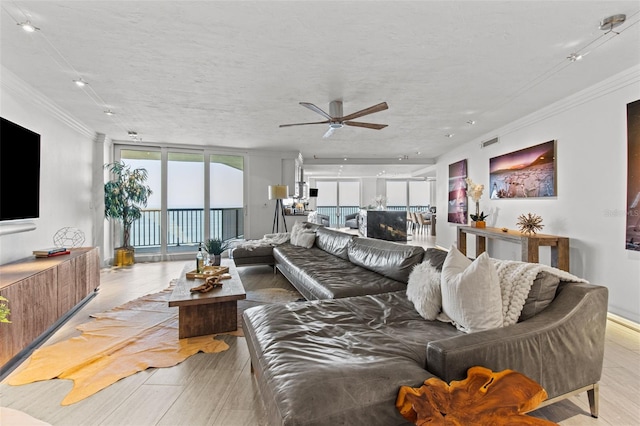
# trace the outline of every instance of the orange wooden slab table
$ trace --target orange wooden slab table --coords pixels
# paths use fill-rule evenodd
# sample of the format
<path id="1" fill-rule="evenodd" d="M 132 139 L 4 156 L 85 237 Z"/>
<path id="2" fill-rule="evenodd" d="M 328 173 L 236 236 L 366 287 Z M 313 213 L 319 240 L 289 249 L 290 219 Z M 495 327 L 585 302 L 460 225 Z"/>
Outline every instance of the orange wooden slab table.
<path id="1" fill-rule="evenodd" d="M 476 366 L 469 369 L 467 379 L 460 381 L 452 381 L 450 385 L 435 377 L 426 380 L 420 388 L 401 386 L 396 402 L 396 407 L 404 418 L 418 425 L 428 424 L 433 425 L 537 425 L 541 426 L 556 425 L 556 423 L 526 415 L 524 414 L 534 409 L 547 398 L 547 393 L 538 383 L 519 373 L 511 370 L 495 372 L 483 367 Z"/>

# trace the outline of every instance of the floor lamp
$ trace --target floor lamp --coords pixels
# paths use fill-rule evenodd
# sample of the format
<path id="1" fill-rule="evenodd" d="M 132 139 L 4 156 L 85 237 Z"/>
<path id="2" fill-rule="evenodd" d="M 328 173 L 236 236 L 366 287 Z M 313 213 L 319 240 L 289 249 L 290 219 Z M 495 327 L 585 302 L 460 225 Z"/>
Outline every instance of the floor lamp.
<path id="1" fill-rule="evenodd" d="M 284 225 L 285 232 L 288 232 L 287 227 L 282 200 L 288 197 L 288 186 L 284 185 L 271 185 L 268 187 L 269 195 L 269 200 L 276 199 L 276 204 L 274 213 L 274 217 L 272 229 L 272 233 L 279 232 L 279 226 L 280 216 L 282 216 L 282 221 Z"/>

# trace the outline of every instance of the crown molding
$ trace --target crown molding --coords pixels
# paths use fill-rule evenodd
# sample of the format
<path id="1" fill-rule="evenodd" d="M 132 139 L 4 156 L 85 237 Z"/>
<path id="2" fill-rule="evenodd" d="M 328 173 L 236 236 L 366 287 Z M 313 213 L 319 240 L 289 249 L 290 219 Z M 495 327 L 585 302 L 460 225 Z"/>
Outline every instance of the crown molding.
<path id="1" fill-rule="evenodd" d="M 18 98 L 31 103 L 40 108 L 53 117 L 68 127 L 84 136 L 90 138 L 94 138 L 95 132 L 89 127 L 78 120 L 65 110 L 43 94 L 25 82 L 2 65 L 0 76 L 0 85 L 2 89 L 14 93 Z"/>
<path id="2" fill-rule="evenodd" d="M 602 97 L 636 83 L 640 82 L 640 65 L 637 65 L 578 92 L 537 111 L 489 133 L 478 139 L 480 141 L 484 140 L 488 137 L 503 136 L 518 131 L 554 116 L 565 112 Z"/>
<path id="3" fill-rule="evenodd" d="M 150 142 L 144 141 L 136 143 L 126 140 L 112 139 L 111 143 L 120 147 L 128 149 L 139 149 L 152 148 L 178 150 L 194 150 L 206 152 L 212 152 L 216 154 L 242 155 L 249 156 L 255 156 L 273 158 L 281 158 L 296 159 L 299 155 L 298 151 L 288 150 L 284 151 L 256 149 L 252 148 L 236 148 L 214 145 L 199 145 L 181 144 L 177 145 L 164 142 Z"/>

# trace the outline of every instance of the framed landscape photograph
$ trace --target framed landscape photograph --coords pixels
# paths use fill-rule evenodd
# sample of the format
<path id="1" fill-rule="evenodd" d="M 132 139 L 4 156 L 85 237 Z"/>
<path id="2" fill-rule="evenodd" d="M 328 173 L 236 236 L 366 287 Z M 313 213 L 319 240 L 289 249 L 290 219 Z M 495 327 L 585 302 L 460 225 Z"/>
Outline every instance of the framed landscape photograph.
<path id="1" fill-rule="evenodd" d="M 448 183 L 449 187 L 448 210 L 448 222 L 462 224 L 467 224 L 467 213 L 468 209 L 467 194 L 467 189 L 465 180 L 467 176 L 467 160 L 465 159 L 449 165 L 449 179 Z"/>
<path id="2" fill-rule="evenodd" d="M 625 235 L 626 247 L 629 250 L 640 251 L 640 99 L 631 103 L 627 104 L 627 127 L 628 149 L 627 188 L 626 237 Z"/>
<path id="3" fill-rule="evenodd" d="M 547 142 L 490 159 L 490 199 L 515 198 L 556 197 L 556 182 L 555 139 Z"/>

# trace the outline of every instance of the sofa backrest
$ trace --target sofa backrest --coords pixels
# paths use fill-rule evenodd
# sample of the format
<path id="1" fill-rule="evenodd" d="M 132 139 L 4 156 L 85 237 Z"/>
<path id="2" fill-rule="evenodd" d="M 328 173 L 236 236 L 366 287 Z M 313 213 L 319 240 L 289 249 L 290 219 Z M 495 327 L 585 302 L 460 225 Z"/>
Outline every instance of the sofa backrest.
<path id="1" fill-rule="evenodd" d="M 422 247 L 402 244 L 382 240 L 358 237 L 354 239 L 348 249 L 348 258 L 352 263 L 378 273 L 392 279 L 406 283 L 408 282 L 408 278 L 414 266 L 422 261 L 424 254 L 424 250 Z"/>
<path id="2" fill-rule="evenodd" d="M 347 248 L 355 237 L 356 236 L 324 227 L 319 227 L 316 232 L 316 236 L 315 245 L 322 250 L 346 260 L 349 260 Z"/>

